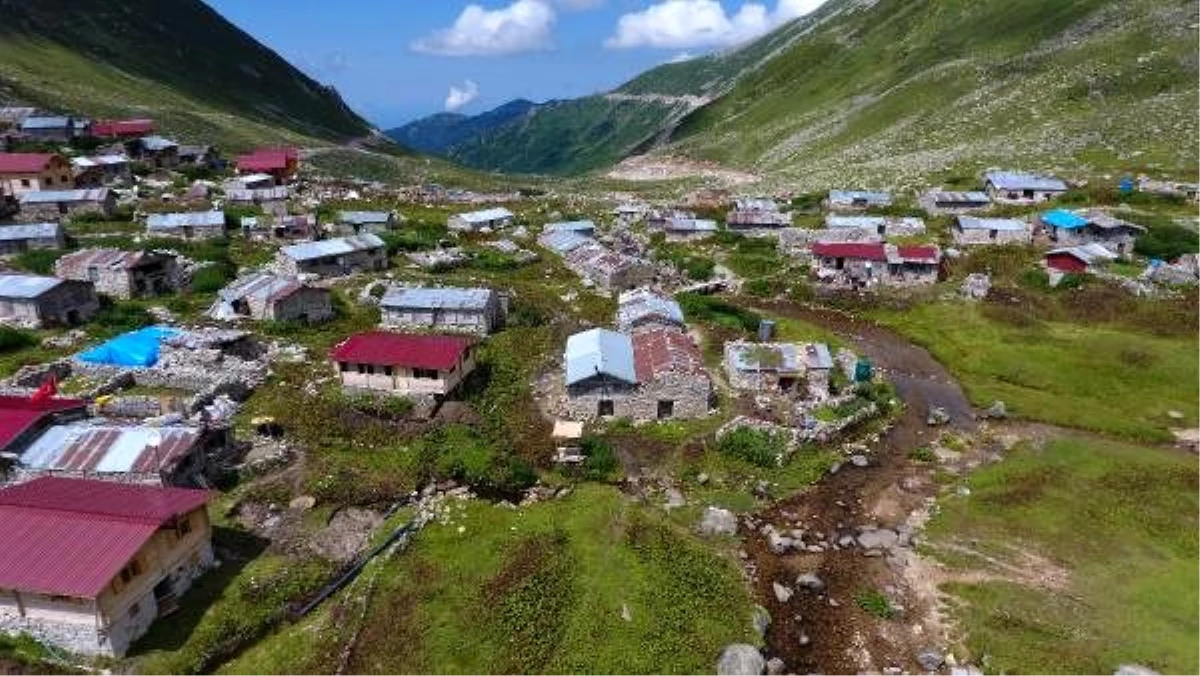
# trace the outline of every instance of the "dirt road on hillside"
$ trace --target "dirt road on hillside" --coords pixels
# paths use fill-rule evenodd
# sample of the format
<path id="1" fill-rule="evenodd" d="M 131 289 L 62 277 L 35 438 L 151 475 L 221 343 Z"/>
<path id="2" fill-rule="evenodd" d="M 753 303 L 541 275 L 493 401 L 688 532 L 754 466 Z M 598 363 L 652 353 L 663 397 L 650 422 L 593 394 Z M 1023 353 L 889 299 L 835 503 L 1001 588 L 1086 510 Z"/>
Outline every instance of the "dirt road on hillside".
<path id="1" fill-rule="evenodd" d="M 757 512 L 739 530 L 755 573 L 756 596 L 773 618 L 767 633 L 767 657 L 782 657 L 790 673 L 924 672 L 917 654 L 929 648 L 945 649 L 945 639 L 931 598 L 911 582 L 912 551 L 907 547 L 912 528 L 911 515 L 922 512 L 937 491 L 930 466 L 909 460 L 909 451 L 934 441 L 943 430 L 926 426 L 927 407 L 942 406 L 951 416 L 950 427 L 968 433 L 976 429 L 971 406 L 953 377 L 924 350 L 884 327 L 831 310 L 782 304 L 763 306 L 775 314 L 803 320 L 840 335 L 864 354 L 893 382 L 906 407 L 892 427 L 869 444 L 865 468 L 849 463 L 808 489 Z M 802 531 L 810 552 L 773 553 L 762 530 L 767 524 L 781 531 Z M 856 601 L 867 591 L 880 592 L 902 609 L 890 620 L 865 612 Z M 898 545 L 867 549 L 856 542 L 866 529 L 900 537 Z M 815 574 L 825 588 L 818 590 L 797 584 L 798 575 Z M 774 582 L 793 594 L 781 602 Z"/>

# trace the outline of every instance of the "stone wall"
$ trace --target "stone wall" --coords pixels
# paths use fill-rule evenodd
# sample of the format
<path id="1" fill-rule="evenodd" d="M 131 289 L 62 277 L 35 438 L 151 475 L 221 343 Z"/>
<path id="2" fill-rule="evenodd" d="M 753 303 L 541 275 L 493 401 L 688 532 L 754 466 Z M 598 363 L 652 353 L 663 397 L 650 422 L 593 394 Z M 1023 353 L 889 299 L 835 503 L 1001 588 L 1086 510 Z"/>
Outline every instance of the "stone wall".
<path id="1" fill-rule="evenodd" d="M 712 406 L 712 385 L 707 375 L 679 374 L 664 374 L 647 383 L 634 387 L 616 387 L 611 385 L 583 390 L 573 389 L 568 391 L 566 404 L 568 417 L 577 420 L 591 420 L 598 416 L 599 401 L 613 400 L 613 417 L 643 421 L 663 419 L 687 419 L 707 416 Z M 659 417 L 659 402 L 672 401 L 672 409 L 669 415 Z"/>

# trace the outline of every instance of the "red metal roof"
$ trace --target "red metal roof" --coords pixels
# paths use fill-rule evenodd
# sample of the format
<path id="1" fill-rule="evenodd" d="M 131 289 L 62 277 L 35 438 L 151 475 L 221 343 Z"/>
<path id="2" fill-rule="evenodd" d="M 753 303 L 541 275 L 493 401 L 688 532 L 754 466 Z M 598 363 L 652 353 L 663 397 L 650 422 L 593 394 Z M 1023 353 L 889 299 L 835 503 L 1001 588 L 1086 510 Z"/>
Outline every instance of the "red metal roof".
<path id="1" fill-rule="evenodd" d="M 235 161 L 239 170 L 262 171 L 283 170 L 288 168 L 289 164 L 298 161 L 299 157 L 298 151 L 292 148 L 259 148 L 251 153 L 238 156 Z"/>
<path id="2" fill-rule="evenodd" d="M 121 136 L 141 136 L 151 134 L 155 131 L 155 122 L 150 119 L 129 119 L 125 120 L 102 120 L 94 122 L 91 127 L 91 134 L 98 137 Z"/>
<path id="3" fill-rule="evenodd" d="M 44 153 L 0 153 L 0 173 L 35 173 L 44 170 L 55 155 Z"/>
<path id="4" fill-rule="evenodd" d="M 18 437 L 48 416 L 57 412 L 85 407 L 86 401 L 75 399 L 49 399 L 41 401 L 33 401 L 26 397 L 8 396 L 0 396 L 0 451 L 6 450 L 7 446 Z"/>
<path id="5" fill-rule="evenodd" d="M 918 261 L 936 263 L 940 260 L 941 253 L 939 247 L 932 245 L 902 245 L 897 247 L 897 253 L 900 258 L 911 261 Z"/>
<path id="6" fill-rule="evenodd" d="M 833 258 L 848 258 L 878 261 L 887 261 L 884 245 L 880 243 L 865 243 L 819 242 L 812 245 L 811 250 L 813 256 Z"/>
<path id="7" fill-rule="evenodd" d="M 400 366 L 444 370 L 448 370 L 458 363 L 473 341 L 467 337 L 438 335 L 417 335 L 377 331 L 353 335 L 335 347 L 331 353 L 331 359 L 340 362 Z"/>
<path id="8" fill-rule="evenodd" d="M 208 491 L 47 477 L 0 490 L 0 576 L 0 588 L 94 599 L 146 543 L 160 526 L 207 503 L 210 497 Z"/>
<path id="9" fill-rule="evenodd" d="M 633 334 L 632 340 L 636 378 L 640 382 L 648 382 L 665 373 L 695 374 L 704 374 L 703 359 L 699 350 L 687 335 L 673 329 L 659 329 Z"/>

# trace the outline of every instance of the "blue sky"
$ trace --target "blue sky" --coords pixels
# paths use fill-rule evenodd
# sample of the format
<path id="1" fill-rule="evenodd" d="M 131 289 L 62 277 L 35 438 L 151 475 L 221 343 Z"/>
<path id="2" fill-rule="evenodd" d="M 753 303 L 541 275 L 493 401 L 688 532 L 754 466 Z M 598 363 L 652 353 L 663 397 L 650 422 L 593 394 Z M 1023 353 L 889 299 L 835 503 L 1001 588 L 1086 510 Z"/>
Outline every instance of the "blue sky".
<path id="1" fill-rule="evenodd" d="M 705 53 L 742 43 L 815 8 L 823 0 L 476 0 L 204 0 L 218 12 L 318 80 L 335 86 L 353 108 L 384 129 L 446 109 L 474 115 L 518 97 L 541 101 L 607 91 L 650 67 L 673 59 Z"/>

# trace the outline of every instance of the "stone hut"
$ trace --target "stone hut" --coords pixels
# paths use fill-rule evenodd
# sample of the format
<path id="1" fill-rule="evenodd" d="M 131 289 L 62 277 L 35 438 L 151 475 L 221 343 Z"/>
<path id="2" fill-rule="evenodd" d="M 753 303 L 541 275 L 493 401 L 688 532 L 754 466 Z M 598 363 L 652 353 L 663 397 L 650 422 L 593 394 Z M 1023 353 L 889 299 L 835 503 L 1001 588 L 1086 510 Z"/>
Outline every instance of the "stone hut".
<path id="1" fill-rule="evenodd" d="M 176 291 L 181 286 L 181 273 L 177 257 L 172 253 L 153 251 L 125 251 L 108 248 L 94 248 L 68 253 L 55 262 L 55 274 L 60 278 L 91 282 L 95 287 L 97 293 L 123 299 L 154 297 Z"/>

